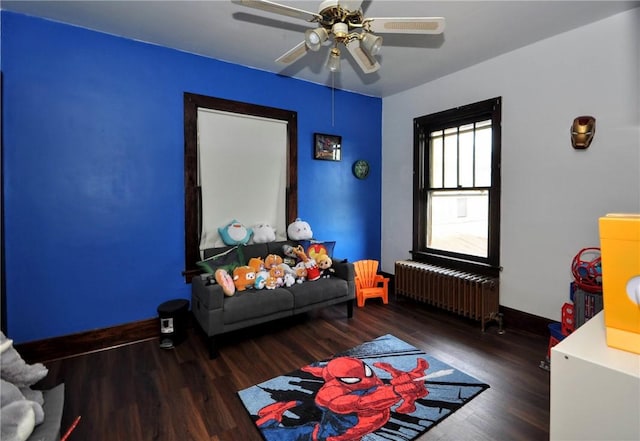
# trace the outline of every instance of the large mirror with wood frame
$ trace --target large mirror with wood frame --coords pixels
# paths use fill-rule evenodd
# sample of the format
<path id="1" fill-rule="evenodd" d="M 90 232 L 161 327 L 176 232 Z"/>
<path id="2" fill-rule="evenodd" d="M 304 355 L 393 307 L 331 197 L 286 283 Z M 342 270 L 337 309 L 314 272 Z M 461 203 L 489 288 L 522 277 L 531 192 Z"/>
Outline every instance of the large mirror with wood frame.
<path id="1" fill-rule="evenodd" d="M 188 284 L 193 277 L 201 272 L 197 264 L 203 257 L 204 249 L 224 246 L 217 229 L 233 221 L 237 221 L 250 228 L 257 223 L 267 223 L 275 229 L 277 239 L 286 239 L 286 226 L 297 218 L 297 112 L 189 93 L 184 93 L 184 125 L 185 147 L 184 158 L 185 204 L 185 280 Z"/>

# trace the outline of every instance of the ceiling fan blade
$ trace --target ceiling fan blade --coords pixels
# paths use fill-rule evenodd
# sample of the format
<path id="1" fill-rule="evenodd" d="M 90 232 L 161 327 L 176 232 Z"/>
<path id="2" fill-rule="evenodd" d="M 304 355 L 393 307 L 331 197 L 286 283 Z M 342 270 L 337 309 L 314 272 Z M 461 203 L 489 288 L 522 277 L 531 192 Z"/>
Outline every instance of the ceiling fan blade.
<path id="1" fill-rule="evenodd" d="M 346 45 L 347 49 L 356 62 L 365 74 L 376 72 L 380 67 L 379 63 L 374 59 L 368 56 L 365 52 L 360 46 L 359 41 L 352 41 Z"/>
<path id="2" fill-rule="evenodd" d="M 338 4 L 342 7 L 350 11 L 356 11 L 361 9 L 362 7 L 363 0 L 338 0 Z"/>
<path id="3" fill-rule="evenodd" d="M 308 50 L 308 48 L 304 40 L 297 45 L 285 53 L 275 60 L 276 62 L 284 64 L 290 64 L 296 61 L 306 54 Z"/>
<path id="4" fill-rule="evenodd" d="M 266 0 L 232 0 L 233 3 L 278 14 L 311 22 L 319 20 L 323 18 L 319 14 L 296 8 L 280 4 Z"/>
<path id="5" fill-rule="evenodd" d="M 445 25 L 445 19 L 442 17 L 389 17 L 387 18 L 369 18 L 365 20 L 366 25 L 371 32 L 376 33 L 394 33 L 417 34 L 440 34 L 444 31 Z"/>

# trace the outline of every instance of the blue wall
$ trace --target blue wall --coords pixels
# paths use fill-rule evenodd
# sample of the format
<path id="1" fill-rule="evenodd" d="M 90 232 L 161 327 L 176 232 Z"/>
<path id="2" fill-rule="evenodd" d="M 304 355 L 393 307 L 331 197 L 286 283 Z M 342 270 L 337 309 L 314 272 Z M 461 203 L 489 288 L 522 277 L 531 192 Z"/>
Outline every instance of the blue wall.
<path id="1" fill-rule="evenodd" d="M 342 91 L 335 91 L 335 127 L 331 115 L 331 88 L 321 86 L 186 53 L 9 12 L 1 12 L 3 89 L 3 167 L 8 335 L 18 343 L 71 334 L 155 317 L 157 305 L 170 298 L 190 298 L 190 289 L 181 275 L 184 265 L 183 92 L 189 92 L 298 111 L 298 144 L 299 216 L 309 222 L 317 239 L 337 241 L 335 254 L 351 259 L 380 258 L 381 132 L 382 100 Z M 343 138 L 343 161 L 337 162 L 312 160 L 313 132 L 340 134 Z M 362 181 L 353 178 L 351 164 L 360 157 L 370 161 L 371 176 Z M 346 109 L 347 118 L 338 117 Z"/>

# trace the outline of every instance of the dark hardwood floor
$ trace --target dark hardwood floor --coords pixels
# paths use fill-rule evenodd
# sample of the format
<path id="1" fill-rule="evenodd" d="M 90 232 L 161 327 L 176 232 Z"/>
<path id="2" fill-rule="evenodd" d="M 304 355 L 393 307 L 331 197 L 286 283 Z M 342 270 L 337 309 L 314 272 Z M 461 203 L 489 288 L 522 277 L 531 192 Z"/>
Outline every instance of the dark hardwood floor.
<path id="1" fill-rule="evenodd" d="M 65 382 L 66 400 L 62 426 L 64 432 L 78 415 L 83 417 L 68 441 L 135 441 L 150 440 L 173 441 L 234 440 L 249 441 L 262 439 L 237 396 L 237 391 L 388 333 L 404 340 L 445 362 L 487 383 L 491 386 L 461 409 L 422 436 L 420 440 L 492 440 L 549 440 L 549 373 L 538 367 L 547 350 L 548 338 L 507 328 L 503 335 L 499 335 L 497 326 L 491 326 L 483 334 L 478 323 L 401 298 L 384 305 L 377 299 L 369 300 L 364 308 L 354 308 L 354 318 L 347 319 L 344 305 L 340 305 L 226 335 L 220 339 L 220 357 L 209 361 L 204 337 L 197 328 L 190 329 L 187 340 L 172 350 L 160 349 L 157 338 L 89 354 L 48 362 L 49 374 L 39 385 L 44 389 Z"/>

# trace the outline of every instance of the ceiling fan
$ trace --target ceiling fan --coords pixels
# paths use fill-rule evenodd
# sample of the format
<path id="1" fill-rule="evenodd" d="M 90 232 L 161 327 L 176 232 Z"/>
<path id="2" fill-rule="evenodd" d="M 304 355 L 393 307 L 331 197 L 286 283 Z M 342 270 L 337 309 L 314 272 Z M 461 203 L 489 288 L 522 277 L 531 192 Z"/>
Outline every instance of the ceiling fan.
<path id="1" fill-rule="evenodd" d="M 365 18 L 360 7 L 362 0 L 355 0 L 342 3 L 338 0 L 325 0 L 320 3 L 318 13 L 311 12 L 266 0 L 233 0 L 234 3 L 318 24 L 316 28 L 307 30 L 303 41 L 275 60 L 284 64 L 290 64 L 304 56 L 308 50 L 317 51 L 324 45 L 332 45 L 327 64 L 328 69 L 333 73 L 340 70 L 341 47 L 345 47 L 365 74 L 376 72 L 381 67 L 375 57 L 380 51 L 383 39 L 375 33 L 434 34 L 440 34 L 444 31 L 445 21 L 444 17 L 405 17 Z"/>

